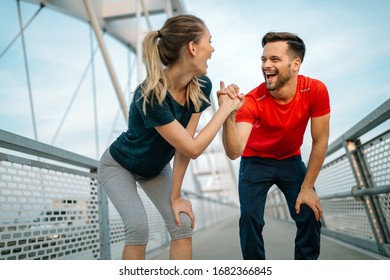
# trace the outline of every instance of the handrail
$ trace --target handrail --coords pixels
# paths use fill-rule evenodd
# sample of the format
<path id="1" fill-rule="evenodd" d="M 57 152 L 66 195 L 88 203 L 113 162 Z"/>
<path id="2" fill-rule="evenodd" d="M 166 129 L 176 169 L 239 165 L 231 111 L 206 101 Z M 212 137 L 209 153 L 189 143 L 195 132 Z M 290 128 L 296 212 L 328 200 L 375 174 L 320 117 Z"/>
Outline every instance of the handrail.
<path id="1" fill-rule="evenodd" d="M 75 166 L 87 168 L 91 170 L 95 170 L 98 166 L 98 161 L 81 155 L 40 142 L 3 130 L 0 129 L 0 147 L 32 155 L 66 163 L 71 164 Z"/>
<path id="2" fill-rule="evenodd" d="M 333 153 L 342 148 L 345 141 L 356 139 L 386 121 L 390 118 L 390 98 L 386 101 L 371 113 L 364 118 L 360 121 L 354 126 L 334 141 L 328 146 L 328 150 L 327 155 L 328 156 Z"/>
<path id="3" fill-rule="evenodd" d="M 349 191 L 333 194 L 320 196 L 321 200 L 337 198 L 344 198 L 354 196 L 352 197 L 359 198 L 368 195 L 385 194 L 390 193 L 390 185 L 386 185 L 386 186 L 364 189 L 358 189 L 354 187 Z"/>

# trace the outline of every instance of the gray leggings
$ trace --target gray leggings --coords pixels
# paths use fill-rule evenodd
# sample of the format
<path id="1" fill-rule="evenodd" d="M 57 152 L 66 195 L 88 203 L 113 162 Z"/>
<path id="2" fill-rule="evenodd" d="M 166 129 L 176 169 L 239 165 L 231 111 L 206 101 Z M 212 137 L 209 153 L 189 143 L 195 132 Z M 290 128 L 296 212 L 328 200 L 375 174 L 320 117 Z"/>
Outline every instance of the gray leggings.
<path id="1" fill-rule="evenodd" d="M 192 236 L 191 221 L 188 215 L 181 213 L 180 218 L 183 226 L 178 226 L 175 221 L 171 206 L 172 169 L 169 164 L 156 176 L 152 178 L 144 178 L 136 174 L 129 172 L 113 159 L 108 149 L 107 149 L 101 158 L 98 173 L 98 177 L 107 194 L 123 220 L 125 231 L 125 245 L 147 245 L 149 232 L 146 212 L 137 190 L 137 182 L 156 207 L 162 216 L 172 240 L 187 238 Z"/>

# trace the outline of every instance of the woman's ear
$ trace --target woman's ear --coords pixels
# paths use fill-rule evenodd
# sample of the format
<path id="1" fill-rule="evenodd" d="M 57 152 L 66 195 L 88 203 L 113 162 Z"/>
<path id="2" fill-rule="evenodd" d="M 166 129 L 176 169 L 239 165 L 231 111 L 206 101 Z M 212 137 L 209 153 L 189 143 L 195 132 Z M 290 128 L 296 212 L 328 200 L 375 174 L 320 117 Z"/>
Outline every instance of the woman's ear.
<path id="1" fill-rule="evenodd" d="M 194 56 L 196 56 L 196 52 L 197 50 L 196 45 L 192 40 L 188 45 L 188 49 L 190 54 Z"/>

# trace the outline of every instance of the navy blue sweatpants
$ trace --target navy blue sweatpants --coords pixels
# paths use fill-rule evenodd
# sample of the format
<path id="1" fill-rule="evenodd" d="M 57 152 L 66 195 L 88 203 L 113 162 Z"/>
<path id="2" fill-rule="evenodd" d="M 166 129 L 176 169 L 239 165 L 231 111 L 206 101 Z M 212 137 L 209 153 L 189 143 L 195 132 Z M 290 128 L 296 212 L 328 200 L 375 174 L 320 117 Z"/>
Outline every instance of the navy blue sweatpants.
<path id="1" fill-rule="evenodd" d="M 306 173 L 306 168 L 300 156 L 295 156 L 284 160 L 278 160 L 255 157 L 242 157 L 240 162 L 239 185 L 240 210 L 241 214 L 239 224 L 240 239 L 242 252 L 244 259 L 257 259 L 262 260 L 266 259 L 265 254 L 262 232 L 265 224 L 264 219 L 264 212 L 267 193 L 271 186 L 277 185 L 284 195 L 286 199 L 291 217 L 295 221 L 297 229 L 294 257 L 296 259 L 317 259 L 320 252 L 320 239 L 321 223 L 315 219 L 313 211 L 305 204 L 301 205 L 300 213 L 296 215 L 295 206 L 296 200 Z"/>

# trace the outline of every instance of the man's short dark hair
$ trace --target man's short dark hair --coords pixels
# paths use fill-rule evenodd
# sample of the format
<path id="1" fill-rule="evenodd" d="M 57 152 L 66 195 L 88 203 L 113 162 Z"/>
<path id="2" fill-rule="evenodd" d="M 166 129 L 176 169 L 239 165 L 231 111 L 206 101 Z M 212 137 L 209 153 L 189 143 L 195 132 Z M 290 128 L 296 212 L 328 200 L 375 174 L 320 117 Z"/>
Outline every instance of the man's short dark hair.
<path id="1" fill-rule="evenodd" d="M 262 39 L 262 47 L 264 47 L 267 43 L 274 42 L 283 41 L 287 42 L 290 51 L 297 57 L 301 59 L 301 62 L 303 62 L 305 54 L 306 47 L 303 41 L 298 35 L 288 32 L 267 32 Z"/>

